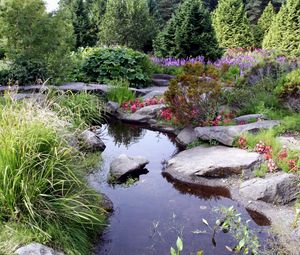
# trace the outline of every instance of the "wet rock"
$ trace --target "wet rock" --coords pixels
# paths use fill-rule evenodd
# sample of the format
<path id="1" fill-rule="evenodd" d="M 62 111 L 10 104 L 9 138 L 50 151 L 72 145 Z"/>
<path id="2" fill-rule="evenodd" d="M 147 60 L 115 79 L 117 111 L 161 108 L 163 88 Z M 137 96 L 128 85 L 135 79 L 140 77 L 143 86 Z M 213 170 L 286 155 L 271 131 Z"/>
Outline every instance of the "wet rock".
<path id="1" fill-rule="evenodd" d="M 222 146 L 218 146 L 210 147 L 201 146 L 181 152 L 167 162 L 165 172 L 176 178 L 179 176 L 182 181 L 185 177 L 201 176 L 206 177 L 216 177 L 216 178 L 239 174 L 244 172 L 246 176 L 250 175 L 252 170 L 261 162 L 261 158 L 259 154 L 235 148 L 231 148 Z"/>
<path id="2" fill-rule="evenodd" d="M 113 204 L 113 203 L 108 196 L 102 193 L 101 194 L 101 206 L 106 212 L 111 213 L 112 213 L 114 209 Z"/>
<path id="3" fill-rule="evenodd" d="M 180 144 L 184 146 L 186 146 L 191 143 L 197 140 L 198 139 L 197 134 L 197 132 L 191 127 L 186 127 L 180 132 L 176 138 L 176 141 Z"/>
<path id="4" fill-rule="evenodd" d="M 280 121 L 267 120 L 265 121 L 259 121 L 257 122 L 244 125 L 228 126 L 224 126 L 202 127 L 198 127 L 194 129 L 197 133 L 198 138 L 209 141 L 211 140 L 215 140 L 225 145 L 232 146 L 235 139 L 241 135 L 246 132 L 257 132 L 262 129 L 267 129 L 271 128 L 280 124 Z"/>
<path id="5" fill-rule="evenodd" d="M 295 150 L 300 151 L 300 140 L 293 137 L 285 137 L 281 136 L 283 137 L 277 137 L 278 142 L 284 146 L 285 146 L 290 149 L 293 150 Z"/>
<path id="6" fill-rule="evenodd" d="M 248 198 L 254 200 L 260 200 L 268 203 L 281 204 L 285 204 L 291 202 L 297 198 L 297 193 L 299 192 L 299 188 L 297 186 L 299 179 L 297 176 L 290 174 L 279 172 L 280 173 L 271 174 L 265 178 L 256 178 L 246 181 L 240 185 L 240 195 Z"/>
<path id="7" fill-rule="evenodd" d="M 140 170 L 143 170 L 144 168 L 149 162 L 146 158 L 140 156 L 134 157 L 130 157 L 124 154 L 123 154 L 114 160 L 113 160 L 110 166 L 110 177 L 111 175 L 110 181 L 113 182 L 118 182 L 120 181 L 127 176 L 136 172 Z"/>
<path id="8" fill-rule="evenodd" d="M 64 253 L 56 251 L 51 248 L 41 244 L 37 243 L 31 243 L 31 244 L 24 246 L 20 248 L 15 251 L 15 254 L 22 255 L 64 255 Z"/>
<path id="9" fill-rule="evenodd" d="M 135 113 L 131 114 L 124 113 L 120 113 L 120 119 L 125 120 L 123 121 L 142 123 L 148 123 L 152 121 L 150 120 L 156 120 L 161 110 L 165 108 L 165 105 L 163 104 L 159 104 L 157 105 L 153 105 L 144 107 L 136 111 Z"/>
<path id="10" fill-rule="evenodd" d="M 119 108 L 120 107 L 118 103 L 110 101 L 106 104 L 106 111 L 110 113 L 116 113 Z"/>
<path id="11" fill-rule="evenodd" d="M 242 122 L 246 122 L 246 123 L 253 120 L 257 121 L 260 120 L 265 120 L 267 119 L 265 115 L 263 114 L 247 114 L 249 115 L 245 115 L 234 118 L 234 120 L 238 122 L 238 123 Z"/>
<path id="12" fill-rule="evenodd" d="M 88 151 L 104 151 L 106 147 L 106 146 L 97 133 L 89 130 L 85 130 L 85 131 L 81 133 L 80 137 L 79 137 L 82 144 L 81 143 L 81 148 Z"/>

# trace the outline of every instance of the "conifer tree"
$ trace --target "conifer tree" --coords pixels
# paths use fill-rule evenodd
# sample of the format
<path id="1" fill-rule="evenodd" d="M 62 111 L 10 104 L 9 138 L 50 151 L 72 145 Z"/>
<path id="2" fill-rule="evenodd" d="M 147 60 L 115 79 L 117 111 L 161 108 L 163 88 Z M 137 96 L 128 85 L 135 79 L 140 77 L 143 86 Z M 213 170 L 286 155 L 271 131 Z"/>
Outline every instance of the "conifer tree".
<path id="1" fill-rule="evenodd" d="M 242 0 L 220 0 L 218 5 L 216 9 L 213 14 L 213 25 L 215 29 L 217 38 L 220 46 L 226 48 L 246 47 L 253 46 L 254 42 L 254 36 L 251 28 L 250 23 L 246 16 L 244 5 Z"/>
<path id="2" fill-rule="evenodd" d="M 300 0 L 288 0 L 281 8 L 279 12 L 275 17 L 268 32 L 265 37 L 263 41 L 263 48 L 272 49 L 283 51 L 293 56 L 300 56 Z"/>
<path id="3" fill-rule="evenodd" d="M 165 57 L 170 56 L 184 58 L 189 57 L 204 56 L 208 59 L 215 59 L 219 57 L 221 53 L 216 40 L 214 29 L 213 29 L 209 12 L 204 4 L 201 0 L 187 0 L 181 4 L 175 14 L 167 24 L 166 28 L 159 34 L 155 41 L 155 49 L 156 55 Z"/>

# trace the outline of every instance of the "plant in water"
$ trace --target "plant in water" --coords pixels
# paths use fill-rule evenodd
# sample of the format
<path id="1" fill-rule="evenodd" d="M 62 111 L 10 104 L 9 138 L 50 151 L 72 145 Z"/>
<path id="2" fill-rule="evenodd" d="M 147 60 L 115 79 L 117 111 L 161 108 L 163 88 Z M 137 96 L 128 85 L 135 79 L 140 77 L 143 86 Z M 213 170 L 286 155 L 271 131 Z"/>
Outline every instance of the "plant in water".
<path id="1" fill-rule="evenodd" d="M 176 250 L 172 247 L 171 246 L 170 253 L 172 255 L 180 255 L 183 249 L 183 242 L 181 238 L 179 237 L 178 236 L 176 243 Z"/>
<path id="2" fill-rule="evenodd" d="M 0 235 L 1 251 L 11 255 L 14 251 L 10 248 L 15 247 L 20 243 L 11 244 L 12 240 L 16 242 L 23 240 L 14 232 L 19 230 L 30 235 L 26 242 L 42 241 L 71 255 L 90 254 L 91 240 L 105 223 L 105 211 L 99 206 L 101 197 L 87 187 L 81 173 L 77 167 L 81 158 L 76 150 L 68 144 L 67 138 L 70 134 L 65 129 L 65 122 L 46 106 L 41 106 L 35 101 L 16 102 L 6 98 L 6 104 L 0 106 L 0 218 L 1 222 L 0 227 L 6 234 Z M 11 235 L 15 237 L 11 240 L 1 239 Z"/>
<path id="3" fill-rule="evenodd" d="M 135 95 L 129 88 L 129 84 L 128 80 L 124 79 L 118 79 L 120 80 L 116 80 L 109 82 L 110 86 L 108 90 L 107 95 L 108 100 L 115 102 L 116 102 L 120 105 L 122 105 L 124 102 L 133 100 L 135 99 Z"/>

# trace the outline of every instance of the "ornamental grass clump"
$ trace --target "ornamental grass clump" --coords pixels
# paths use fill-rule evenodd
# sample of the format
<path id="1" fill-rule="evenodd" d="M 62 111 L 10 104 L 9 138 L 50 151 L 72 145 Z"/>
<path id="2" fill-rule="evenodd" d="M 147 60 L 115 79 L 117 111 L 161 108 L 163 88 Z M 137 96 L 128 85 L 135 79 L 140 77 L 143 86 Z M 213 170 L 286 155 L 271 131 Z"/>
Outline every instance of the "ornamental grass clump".
<path id="1" fill-rule="evenodd" d="M 45 106 L 41 107 L 37 102 L 15 102 L 7 98 L 5 104 L 0 104 L 0 229 L 10 232 L 6 235 L 0 235 L 0 249 L 5 254 L 12 254 L 17 246 L 21 244 L 16 233 L 19 229 L 28 229 L 28 233 L 32 233 L 32 238 L 27 238 L 25 242 L 41 242 L 62 250 L 67 254 L 90 254 L 91 238 L 105 223 L 105 212 L 100 206 L 100 197 L 86 186 L 77 166 L 82 159 L 77 150 L 70 146 L 65 137 L 69 135 L 65 128 L 65 122 L 60 119 L 56 113 L 51 111 Z M 7 237 L 11 235 L 17 239 L 13 245 Z"/>
<path id="2" fill-rule="evenodd" d="M 183 124 L 202 125 L 209 120 L 213 120 L 216 116 L 218 109 L 218 100 L 221 94 L 221 86 L 219 81 L 209 77 L 206 77 L 205 72 L 205 66 L 201 63 L 194 64 L 187 64 L 185 67 L 185 73 L 179 76 L 175 79 L 171 80 L 169 87 L 165 94 L 165 100 L 167 105 L 174 115 L 179 124 Z"/>

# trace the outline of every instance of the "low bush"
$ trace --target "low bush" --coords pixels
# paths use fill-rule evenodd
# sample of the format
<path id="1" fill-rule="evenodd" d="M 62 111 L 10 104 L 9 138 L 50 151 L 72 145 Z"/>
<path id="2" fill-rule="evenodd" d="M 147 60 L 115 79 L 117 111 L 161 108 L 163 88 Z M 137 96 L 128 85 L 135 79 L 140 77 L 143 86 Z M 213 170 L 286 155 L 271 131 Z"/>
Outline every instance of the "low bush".
<path id="1" fill-rule="evenodd" d="M 120 105 L 125 102 L 128 101 L 134 100 L 135 99 L 135 95 L 129 88 L 129 83 L 127 80 L 121 79 L 119 80 L 117 80 L 110 82 L 110 87 L 107 93 L 107 96 L 108 100 L 115 102 L 116 102 Z"/>
<path id="2" fill-rule="evenodd" d="M 85 81 L 90 82 L 97 82 L 102 83 L 108 80 L 127 79 L 132 87 L 146 87 L 151 77 L 151 64 L 150 60 L 147 55 L 144 54 L 125 47 L 114 47 L 112 48 L 95 48 L 91 51 L 83 62 L 82 71 L 83 76 Z"/>
<path id="3" fill-rule="evenodd" d="M 67 254 L 75 255 L 82 254 L 90 254 L 91 241 L 97 232 L 105 223 L 105 214 L 103 209 L 99 206 L 101 198 L 92 190 L 87 187 L 81 173 L 77 168 L 78 162 L 83 160 L 75 149 L 71 147 L 66 139 L 68 135 L 65 127 L 65 122 L 60 119 L 57 114 L 51 111 L 46 107 L 42 107 L 36 102 L 15 102 L 7 99 L 5 105 L 0 105 L 0 208 L 1 231 L 0 240 L 1 253 L 12 254 L 20 241 L 31 242 L 39 241 L 62 250 Z M 20 237 L 24 234 L 28 234 L 27 238 Z"/>
<path id="4" fill-rule="evenodd" d="M 204 122 L 215 119 L 218 109 L 218 104 L 221 91 L 221 86 L 219 81 L 209 77 L 202 77 L 205 73 L 205 66 L 201 63 L 197 63 L 193 64 L 187 64 L 184 68 L 184 74 L 179 76 L 175 79 L 171 80 L 169 87 L 165 94 L 166 103 L 179 123 L 180 124 L 187 124 L 202 125 Z"/>

